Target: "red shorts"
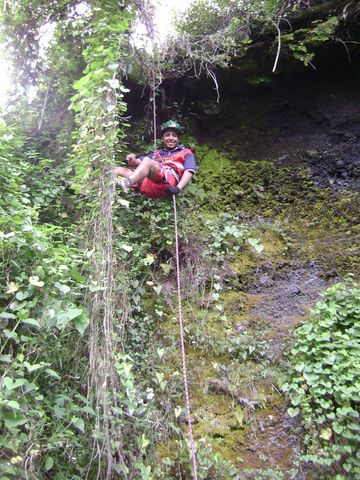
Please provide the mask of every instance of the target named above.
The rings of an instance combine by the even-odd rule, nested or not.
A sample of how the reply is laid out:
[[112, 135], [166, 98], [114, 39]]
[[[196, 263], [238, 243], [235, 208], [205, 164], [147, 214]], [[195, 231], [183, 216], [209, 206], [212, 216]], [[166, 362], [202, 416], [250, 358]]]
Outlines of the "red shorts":
[[162, 164], [159, 164], [160, 168], [155, 178], [151, 179], [147, 177], [142, 181], [140, 186], [138, 185], [136, 186], [141, 193], [145, 196], [150, 198], [157, 199], [169, 197], [169, 195], [166, 191], [170, 186], [174, 186], [178, 183], [178, 179], [175, 177], [175, 173], [173, 169]]

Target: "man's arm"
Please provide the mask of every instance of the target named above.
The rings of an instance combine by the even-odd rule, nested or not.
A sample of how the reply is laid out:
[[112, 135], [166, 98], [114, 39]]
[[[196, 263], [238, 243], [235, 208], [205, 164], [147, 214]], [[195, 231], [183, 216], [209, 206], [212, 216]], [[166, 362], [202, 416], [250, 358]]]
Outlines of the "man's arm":
[[174, 195], [175, 195], [179, 194], [182, 189], [189, 183], [194, 173], [195, 172], [186, 169], [182, 177], [179, 182], [176, 186], [171, 186], [166, 190], [169, 194]]
[[178, 181], [177, 187], [181, 190], [189, 183], [192, 178], [193, 174], [193, 172], [188, 170], [185, 170], [182, 177], [179, 182]]

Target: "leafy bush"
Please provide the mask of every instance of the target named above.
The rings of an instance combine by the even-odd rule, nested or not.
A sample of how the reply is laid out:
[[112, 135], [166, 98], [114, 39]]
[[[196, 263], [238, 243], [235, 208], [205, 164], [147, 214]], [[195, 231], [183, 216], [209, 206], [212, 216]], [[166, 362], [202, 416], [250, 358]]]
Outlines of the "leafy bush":
[[[43, 223], [39, 219], [55, 213], [63, 191], [59, 170], [54, 168], [44, 176], [46, 160], [39, 159], [37, 164], [32, 163], [23, 136], [19, 130], [0, 119], [0, 248], [1, 252], [0, 273], [0, 470], [4, 478], [25, 478], [27, 472], [52, 470], [58, 451], [62, 459], [82, 455], [78, 436], [84, 432], [85, 419], [93, 413], [84, 407], [84, 398], [77, 391], [79, 377], [73, 351], [80, 347], [74, 344], [74, 329], [83, 334], [89, 322], [86, 311], [79, 303], [85, 280], [78, 270], [80, 262], [84, 266], [84, 258], [69, 230], [53, 223]], [[61, 216], [56, 215], [57, 222]]]
[[309, 322], [299, 327], [295, 333], [295, 345], [290, 354], [291, 368], [290, 372], [291, 380], [282, 387], [289, 395], [292, 405], [288, 410], [289, 415], [293, 417], [301, 414], [302, 424], [306, 431], [305, 437], [306, 453], [303, 457], [305, 461], [324, 466], [353, 478], [360, 478], [360, 429], [359, 420], [360, 386], [360, 290], [356, 283], [339, 283], [325, 290], [323, 301], [318, 303]]

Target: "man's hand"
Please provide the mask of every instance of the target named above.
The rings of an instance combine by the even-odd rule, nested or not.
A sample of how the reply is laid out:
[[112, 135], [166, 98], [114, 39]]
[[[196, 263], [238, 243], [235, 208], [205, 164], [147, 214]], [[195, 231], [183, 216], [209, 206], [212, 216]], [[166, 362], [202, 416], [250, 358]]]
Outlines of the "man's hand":
[[171, 186], [165, 191], [168, 193], [172, 195], [176, 195], [180, 193], [181, 189], [177, 186]]

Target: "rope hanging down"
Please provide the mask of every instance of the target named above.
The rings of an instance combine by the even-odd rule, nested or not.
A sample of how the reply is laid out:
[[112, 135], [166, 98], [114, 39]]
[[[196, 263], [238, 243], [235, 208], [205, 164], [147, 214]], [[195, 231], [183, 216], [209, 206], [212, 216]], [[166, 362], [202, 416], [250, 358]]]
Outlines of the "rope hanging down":
[[181, 351], [182, 357], [183, 377], [185, 393], [186, 408], [186, 412], [188, 424], [189, 436], [191, 447], [193, 467], [193, 472], [194, 480], [198, 480], [196, 453], [196, 448], [193, 436], [192, 423], [190, 407], [190, 400], [188, 388], [186, 360], [184, 337], [184, 327], [182, 313], [181, 291], [180, 278], [179, 252], [178, 237], [177, 214], [175, 194], [173, 195], [174, 220], [175, 234], [176, 260], [177, 279], [178, 301], [179, 323], [180, 329]]
[[[190, 407], [190, 400], [188, 388], [186, 360], [184, 337], [184, 327], [182, 313], [181, 291], [180, 276], [179, 254], [178, 235], [176, 200], [175, 195], [173, 195], [174, 222], [175, 236], [176, 258], [177, 281], [178, 301], [179, 323], [180, 332], [181, 350], [182, 358], [183, 378], [185, 394], [186, 409], [186, 413], [188, 424], [189, 440], [190, 440], [193, 469], [193, 476], [194, 480], [198, 480], [198, 472], [196, 454], [196, 448], [193, 435], [191, 414]], [[153, 62], [152, 77], [152, 96], [153, 118], [153, 130], [154, 152], [156, 151], [156, 81], [155, 66]]]

